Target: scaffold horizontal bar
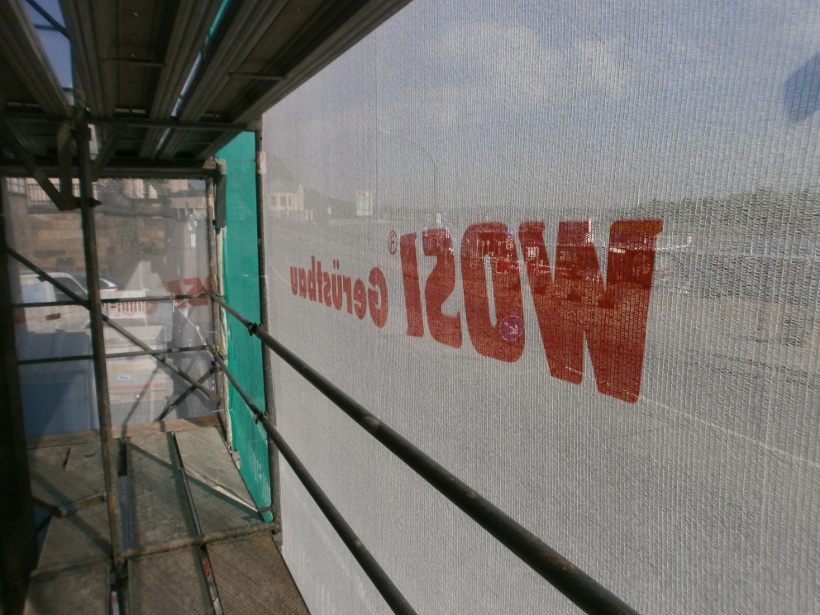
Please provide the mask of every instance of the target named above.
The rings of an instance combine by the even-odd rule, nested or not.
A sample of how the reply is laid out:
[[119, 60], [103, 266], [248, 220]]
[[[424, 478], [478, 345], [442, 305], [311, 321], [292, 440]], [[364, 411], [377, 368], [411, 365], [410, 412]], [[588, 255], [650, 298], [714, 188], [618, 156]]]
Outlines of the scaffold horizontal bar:
[[583, 611], [595, 615], [638, 615], [635, 610], [480, 494], [358, 403], [274, 338], [258, 324], [248, 320], [227, 304], [223, 298], [211, 292], [211, 297], [276, 354], [389, 450], [535, 571]]

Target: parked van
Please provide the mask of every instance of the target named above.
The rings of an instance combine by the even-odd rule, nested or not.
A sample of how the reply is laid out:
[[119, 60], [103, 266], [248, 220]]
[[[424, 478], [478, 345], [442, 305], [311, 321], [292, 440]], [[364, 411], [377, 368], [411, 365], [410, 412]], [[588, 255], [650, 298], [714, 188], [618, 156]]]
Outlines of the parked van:
[[[79, 331], [85, 329], [89, 324], [88, 311], [84, 306], [76, 305], [43, 305], [14, 310], [14, 323], [30, 333], [51, 333], [57, 331]], [[19, 296], [15, 289], [13, 297], [15, 303], [33, 304], [52, 303], [72, 301], [70, 297], [47, 280], [34, 273], [25, 273], [20, 276]], [[73, 292], [82, 297], [86, 295], [85, 289], [73, 275], [65, 272], [49, 272], [50, 276]]]
[[[172, 305], [161, 306], [155, 301], [145, 301], [146, 290], [123, 290], [117, 282], [101, 275], [101, 299], [134, 299], [112, 303], [103, 303], [102, 308], [103, 314], [126, 325], [170, 325]], [[82, 305], [68, 305], [38, 306], [15, 310], [14, 319], [15, 324], [32, 333], [51, 333], [57, 331], [81, 331], [89, 326], [88, 310]], [[68, 302], [73, 300], [49, 281], [34, 273], [25, 273], [20, 276], [20, 293], [13, 296], [15, 303], [34, 304]], [[86, 275], [63, 272], [47, 272], [51, 277], [81, 298], [87, 298]]]

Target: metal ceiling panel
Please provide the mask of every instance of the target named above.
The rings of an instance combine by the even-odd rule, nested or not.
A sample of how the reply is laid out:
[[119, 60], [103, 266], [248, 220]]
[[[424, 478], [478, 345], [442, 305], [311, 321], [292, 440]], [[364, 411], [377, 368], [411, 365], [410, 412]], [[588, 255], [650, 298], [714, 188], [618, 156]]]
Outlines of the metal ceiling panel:
[[268, 31], [284, 7], [288, 4], [288, 0], [253, 0], [229, 5], [229, 10], [234, 6], [236, 12], [226, 17], [224, 30], [216, 34], [213, 52], [209, 52], [205, 62], [184, 101], [180, 113], [180, 120], [198, 120], [206, 111], [210, 102], [227, 86], [236, 70]]
[[[212, 46], [207, 50], [201, 66], [190, 89], [186, 94], [180, 110], [180, 119], [195, 121], [201, 119], [212, 100], [232, 81], [232, 74], [259, 41], [287, 3], [287, 0], [278, 0], [272, 3], [268, 0], [250, 0], [242, 3], [234, 2], [230, 4], [218, 30], [215, 34]], [[172, 158], [178, 154], [186, 142], [190, 143], [197, 136], [177, 132], [170, 137], [162, 153], [164, 159]]]
[[[390, 16], [407, 4], [409, 0], [360, 0], [342, 3], [323, 0], [293, 0], [285, 7], [264, 34], [234, 70], [233, 77], [212, 93], [209, 110], [218, 112], [239, 124], [255, 122], [267, 108], [308, 79]], [[198, 159], [212, 155], [226, 143], [226, 139], [219, 139], [202, 149], [193, 148], [191, 143], [185, 141], [187, 135], [179, 135], [174, 143], [170, 143], [164, 154], [171, 156], [188, 147]]]
[[115, 67], [112, 63], [103, 61], [113, 44], [115, 35], [117, 3], [112, 1], [76, 0], [61, 0], [60, 4], [72, 47], [72, 51], [76, 96], [79, 101], [83, 101], [93, 115], [105, 117], [112, 114], [116, 103], [116, 80]]
[[[179, 99], [196, 60], [203, 48], [223, 0], [180, 0], [177, 12], [165, 52], [164, 63], [155, 88], [149, 114], [151, 118], [170, 117]], [[139, 154], [141, 158], [153, 158], [167, 129], [153, 128], [148, 130]]]
[[165, 60], [165, 51], [168, 43], [178, 4], [174, 2], [158, 2], [151, 0], [120, 2], [120, 9], [117, 13], [117, 32], [114, 47], [108, 50], [108, 56], [103, 60], [115, 65], [117, 80], [116, 107], [125, 108], [146, 109], [150, 107]]
[[68, 117], [70, 108], [54, 71], [42, 46], [39, 38], [20, 0], [0, 0], [0, 52], [4, 56], [6, 64], [17, 77], [10, 82], [8, 91], [3, 82], [4, 95], [8, 102], [13, 102], [8, 96], [22, 94], [18, 86], [22, 85], [29, 99], [21, 102], [34, 102], [45, 114], [58, 118]]
[[[258, 117], [277, 102], [318, 72], [390, 17], [408, 4], [412, 0], [370, 0], [357, 3], [357, 11], [350, 15], [345, 15], [346, 19], [342, 24], [338, 19], [328, 19], [328, 15], [315, 26], [321, 28], [321, 34], [308, 31], [300, 31], [285, 55], [270, 57], [271, 65], [265, 69], [271, 71], [276, 69], [275, 63], [279, 62], [282, 70], [288, 70], [288, 78], [279, 82], [270, 84], [249, 97], [253, 101], [243, 105], [236, 105], [231, 107], [235, 121], [239, 122], [248, 121]], [[311, 39], [309, 44], [305, 45], [307, 38]]]
[[[167, 168], [169, 173], [195, 169], [242, 130], [254, 125], [262, 113], [381, 23], [410, 0], [180, 0], [59, 0], [72, 48], [76, 111], [68, 105], [21, 0], [0, 0], [0, 120], [14, 125], [19, 141], [42, 168], [54, 168], [57, 120], [70, 118], [96, 125], [103, 151], [95, 171], [104, 176], [114, 168], [139, 174]], [[0, 160], [0, 173], [18, 173], [21, 164]]]
[[8, 103], [12, 103], [12, 108], [16, 107], [19, 110], [28, 107], [39, 107], [30, 93], [17, 76], [11, 66], [10, 62], [11, 58], [7, 57], [1, 47], [0, 49], [0, 85], [0, 109], [6, 110]]

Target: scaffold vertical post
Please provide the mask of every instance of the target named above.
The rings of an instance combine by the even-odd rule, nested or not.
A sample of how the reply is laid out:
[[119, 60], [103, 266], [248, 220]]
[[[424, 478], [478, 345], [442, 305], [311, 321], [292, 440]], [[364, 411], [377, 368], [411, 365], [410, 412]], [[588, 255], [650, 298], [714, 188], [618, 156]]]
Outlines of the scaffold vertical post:
[[[219, 264], [218, 243], [217, 243], [214, 200], [216, 196], [212, 177], [208, 178], [206, 184], [206, 198], [208, 246], [208, 259], [210, 288], [215, 292], [222, 292], [221, 275], [221, 268]], [[217, 366], [213, 366], [214, 380], [217, 399], [217, 411], [225, 433], [226, 441], [233, 446], [230, 422], [230, 414], [226, 405], [227, 398], [224, 383], [224, 377]], [[212, 344], [224, 352], [224, 340], [220, 306], [209, 298], [213, 331], [212, 338]]]
[[[261, 125], [255, 131], [256, 172], [257, 226], [259, 291], [260, 303], [260, 323], [267, 330], [269, 322], [268, 309], [265, 244], [264, 188], [263, 184], [264, 168], [264, 156], [262, 148], [262, 132]], [[271, 507], [275, 520], [279, 521], [280, 509], [278, 450], [268, 434], [268, 456], [269, 468]], [[274, 396], [270, 355], [266, 347], [261, 344], [264, 390], [265, 408], [268, 419], [272, 425], [276, 425], [275, 401]]]
[[100, 437], [112, 553], [117, 579], [122, 575], [123, 560], [122, 530], [117, 489], [117, 472], [110, 407], [104, 335], [94, 212], [93, 184], [91, 178], [91, 166], [89, 148], [90, 132], [86, 124], [76, 130], [76, 139], [79, 173], [82, 228], [90, 323]]
[[0, 177], [0, 350], [0, 420], [4, 428], [0, 432], [0, 463], [4, 469], [0, 477], [0, 497], [3, 501], [0, 511], [0, 564], [0, 612], [21, 612], [25, 600], [28, 575], [37, 563], [37, 546], [25, 435], [23, 407], [18, 370], [12, 302], [12, 284], [20, 283], [10, 275], [6, 250], [5, 208], [3, 179]]

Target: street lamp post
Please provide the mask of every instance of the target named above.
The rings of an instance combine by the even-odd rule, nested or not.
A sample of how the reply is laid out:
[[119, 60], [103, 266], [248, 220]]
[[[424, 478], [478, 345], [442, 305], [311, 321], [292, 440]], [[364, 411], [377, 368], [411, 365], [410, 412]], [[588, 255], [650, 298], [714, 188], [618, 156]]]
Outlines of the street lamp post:
[[418, 143], [405, 137], [391, 133], [380, 128], [379, 127], [378, 132], [384, 135], [407, 143], [415, 147], [419, 150], [429, 159], [432, 166], [433, 174], [432, 190], [433, 198], [433, 209], [437, 211], [438, 193], [438, 166], [434, 158], [428, 150]]

